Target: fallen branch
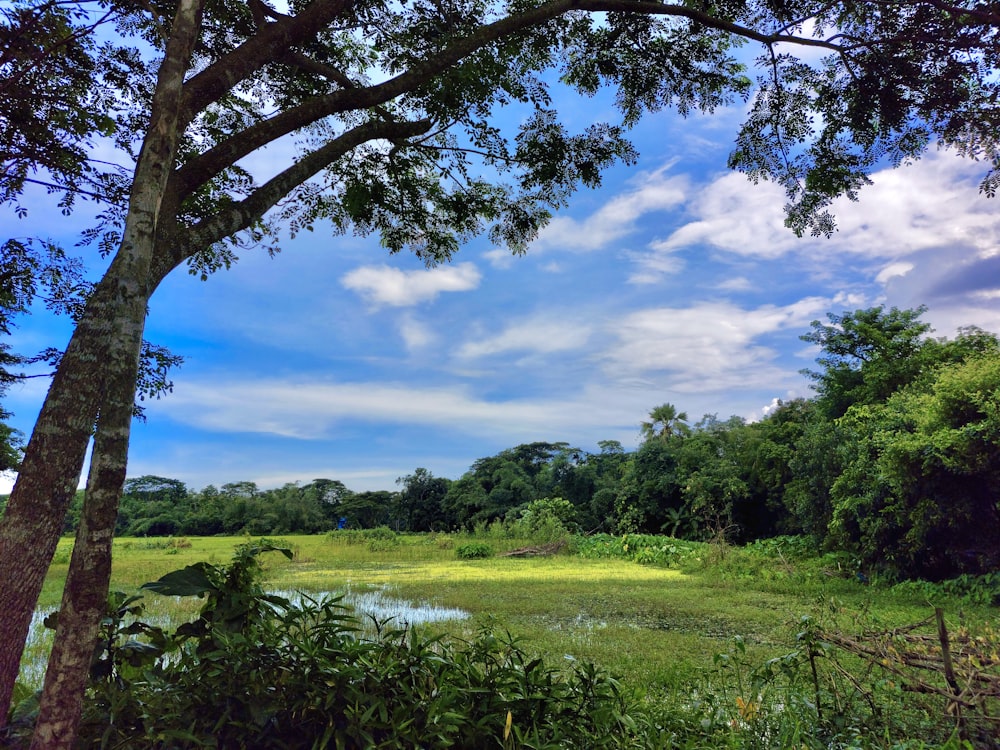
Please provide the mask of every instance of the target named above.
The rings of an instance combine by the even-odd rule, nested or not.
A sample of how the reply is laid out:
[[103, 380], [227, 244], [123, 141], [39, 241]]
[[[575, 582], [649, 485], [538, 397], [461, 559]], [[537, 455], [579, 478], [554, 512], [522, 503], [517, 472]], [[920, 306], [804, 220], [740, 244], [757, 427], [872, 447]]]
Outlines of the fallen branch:
[[565, 540], [559, 540], [538, 546], [528, 546], [502, 553], [498, 556], [511, 557], [524, 557], [547, 556], [553, 555], [559, 553], [566, 547], [567, 543]]

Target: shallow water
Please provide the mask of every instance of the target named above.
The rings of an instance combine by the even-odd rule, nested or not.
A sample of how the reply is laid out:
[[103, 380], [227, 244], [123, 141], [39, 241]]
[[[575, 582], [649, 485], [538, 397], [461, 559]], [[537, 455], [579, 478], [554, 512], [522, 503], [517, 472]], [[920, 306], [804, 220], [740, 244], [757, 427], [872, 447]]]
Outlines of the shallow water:
[[[354, 609], [355, 613], [364, 625], [366, 620], [389, 624], [396, 627], [421, 625], [436, 622], [467, 619], [471, 614], [461, 609], [440, 607], [426, 602], [412, 602], [394, 597], [386, 593], [386, 589], [368, 589], [361, 591], [353, 591], [349, 588], [337, 594], [343, 596], [341, 603]], [[297, 592], [284, 590], [279, 590], [272, 593], [290, 600], [294, 603], [303, 596]], [[314, 599], [319, 599], [328, 594], [309, 594]]]
[[[369, 637], [387, 626], [392, 629], [423, 625], [429, 623], [467, 619], [471, 614], [461, 609], [439, 607], [427, 602], [412, 602], [389, 595], [385, 589], [367, 589], [354, 592], [350, 588], [341, 592], [328, 592], [307, 595], [315, 600], [333, 596], [342, 596], [341, 604], [353, 609], [359, 621], [362, 635]], [[48, 653], [51, 647], [54, 633], [43, 626], [43, 621], [55, 608], [35, 611], [32, 620], [25, 653], [18, 681], [36, 690], [42, 686]], [[150, 610], [145, 612], [140, 619], [147, 624], [167, 629], [173, 628], [196, 615], [174, 617]], [[285, 598], [295, 604], [302, 601], [303, 593], [287, 590], [276, 590], [269, 593]]]

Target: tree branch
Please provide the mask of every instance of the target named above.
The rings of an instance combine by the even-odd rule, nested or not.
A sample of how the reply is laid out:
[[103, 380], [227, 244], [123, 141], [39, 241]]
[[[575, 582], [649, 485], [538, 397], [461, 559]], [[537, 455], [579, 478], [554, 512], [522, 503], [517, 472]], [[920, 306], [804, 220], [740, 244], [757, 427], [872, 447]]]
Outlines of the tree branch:
[[203, 109], [223, 96], [240, 82], [250, 77], [267, 63], [280, 58], [289, 49], [304, 41], [311, 39], [328, 24], [351, 6], [353, 0], [315, 0], [296, 16], [287, 16], [266, 25], [254, 36], [189, 80], [185, 85], [185, 98], [181, 114], [181, 122], [188, 123]]
[[[305, 156], [293, 165], [262, 185], [244, 200], [232, 205], [214, 216], [203, 220], [186, 231], [183, 240], [168, 251], [158, 246], [158, 260], [154, 274], [154, 285], [181, 262], [216, 243], [245, 229], [261, 217], [289, 193], [341, 157], [364, 143], [377, 139], [394, 140], [421, 135], [433, 125], [428, 119], [412, 122], [369, 122], [354, 128]], [[170, 252], [171, 258], [167, 261], [166, 252]]]
[[[764, 34], [685, 6], [666, 5], [648, 0], [553, 0], [533, 9], [507, 17], [483, 26], [450, 44], [434, 56], [420, 62], [397, 76], [374, 86], [357, 87], [345, 76], [336, 82], [346, 85], [344, 89], [310, 99], [265, 121], [248, 128], [190, 161], [178, 170], [176, 188], [181, 196], [185, 196], [235, 162], [270, 142], [329, 116], [348, 111], [374, 108], [413, 90], [469, 55], [498, 40], [540, 25], [572, 10], [615, 11], [686, 17], [710, 27], [769, 45], [784, 43], [823, 48], [840, 54], [842, 47], [829, 42], [784, 34]], [[263, 44], [257, 39], [292, 20], [269, 23], [260, 34], [186, 84], [187, 94], [186, 107], [190, 110], [206, 97], [210, 86], [217, 86], [224, 73], [223, 67], [237, 64], [238, 59], [255, 59], [253, 51], [240, 52], [245, 48]], [[295, 39], [304, 40], [307, 35], [297, 28]], [[332, 72], [324, 65], [325, 73], [316, 68], [314, 72], [323, 74]], [[326, 5], [335, 0], [318, 0], [318, 4]], [[213, 71], [214, 79], [201, 79]], [[240, 70], [239, 79], [250, 75]], [[267, 60], [256, 60], [262, 66]], [[238, 81], [235, 72], [232, 85]]]

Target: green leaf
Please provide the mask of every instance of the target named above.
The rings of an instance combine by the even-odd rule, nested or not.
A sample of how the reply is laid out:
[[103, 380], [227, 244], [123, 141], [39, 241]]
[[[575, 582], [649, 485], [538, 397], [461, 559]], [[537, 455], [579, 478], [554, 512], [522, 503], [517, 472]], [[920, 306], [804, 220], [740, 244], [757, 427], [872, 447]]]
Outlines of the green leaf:
[[206, 573], [204, 563], [200, 563], [166, 574], [156, 581], [143, 584], [142, 589], [150, 590], [163, 595], [182, 596], [201, 596], [208, 592], [217, 591], [217, 587]]

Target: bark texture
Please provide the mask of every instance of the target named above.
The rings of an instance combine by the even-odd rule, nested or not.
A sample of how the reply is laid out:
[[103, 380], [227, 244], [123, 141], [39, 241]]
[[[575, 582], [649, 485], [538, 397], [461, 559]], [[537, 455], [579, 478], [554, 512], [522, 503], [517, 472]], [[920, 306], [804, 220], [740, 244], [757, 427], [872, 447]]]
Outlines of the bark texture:
[[159, 212], [168, 178], [175, 166], [183, 81], [199, 30], [202, 0], [180, 1], [163, 62], [160, 66], [149, 126], [137, 164], [121, 246], [84, 313], [53, 382], [25, 454], [25, 459], [0, 526], [0, 560], [18, 562], [0, 571], [0, 641], [0, 726], [5, 721], [30, 621], [47, 570], [59, 538], [66, 509], [75, 492], [91, 431], [98, 429], [83, 518], [72, 560], [32, 748], [70, 748], [74, 741], [96, 631], [106, 606], [110, 566], [111, 539], [124, 480], [132, 409], [147, 303], [153, 287], [150, 277]]

